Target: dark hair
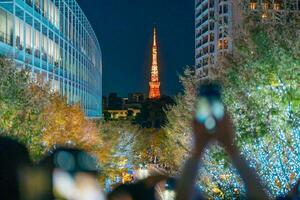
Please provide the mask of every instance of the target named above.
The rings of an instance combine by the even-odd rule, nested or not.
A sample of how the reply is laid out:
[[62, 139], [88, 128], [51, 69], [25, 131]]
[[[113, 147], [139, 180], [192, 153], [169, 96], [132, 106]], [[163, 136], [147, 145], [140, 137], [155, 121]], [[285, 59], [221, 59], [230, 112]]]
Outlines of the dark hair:
[[30, 164], [29, 154], [25, 146], [14, 140], [9, 138], [4, 137], [0, 137], [0, 189], [0, 199], [18, 199], [20, 198], [18, 174], [20, 167]]
[[140, 199], [147, 200], [154, 200], [155, 198], [155, 192], [154, 187], [148, 187], [142, 182], [138, 182], [140, 183], [132, 184], [127, 184], [121, 185], [119, 186], [108, 195], [108, 200], [112, 200], [114, 198], [119, 197], [123, 195], [127, 195], [131, 197], [134, 200], [142, 200]]

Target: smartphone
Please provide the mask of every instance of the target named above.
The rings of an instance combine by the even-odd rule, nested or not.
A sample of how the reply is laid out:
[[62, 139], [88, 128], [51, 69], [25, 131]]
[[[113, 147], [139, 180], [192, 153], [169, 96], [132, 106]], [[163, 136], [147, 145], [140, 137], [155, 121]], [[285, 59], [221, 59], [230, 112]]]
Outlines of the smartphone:
[[223, 119], [225, 114], [225, 110], [223, 102], [221, 96], [221, 87], [219, 84], [215, 83], [210, 83], [212, 84], [205, 84], [200, 87], [198, 101], [197, 99], [195, 117], [198, 122], [204, 125], [207, 130], [211, 133], [213, 133], [217, 125], [217, 122]]
[[176, 180], [173, 178], [168, 178], [168, 179], [161, 181], [156, 184], [154, 190], [155, 188], [155, 199], [159, 199], [168, 200], [175, 199], [176, 193]]
[[81, 172], [71, 173], [67, 171], [65, 171], [61, 169], [55, 169], [53, 173], [53, 192], [55, 199], [74, 200], [104, 200], [104, 195], [99, 184], [97, 179], [93, 174], [85, 172]]
[[95, 159], [91, 156], [83, 151], [75, 150], [60, 150], [54, 154], [53, 159], [54, 164], [54, 168], [52, 172], [52, 183], [53, 195], [56, 200], [104, 200], [105, 196], [97, 178], [97, 165]]

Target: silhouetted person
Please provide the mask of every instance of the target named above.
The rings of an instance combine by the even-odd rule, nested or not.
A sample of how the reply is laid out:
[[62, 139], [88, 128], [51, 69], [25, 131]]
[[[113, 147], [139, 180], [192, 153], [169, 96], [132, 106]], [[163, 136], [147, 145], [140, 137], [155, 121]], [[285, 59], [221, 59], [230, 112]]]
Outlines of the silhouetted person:
[[155, 200], [155, 188], [156, 186], [159, 182], [168, 180], [168, 176], [159, 175], [157, 176], [152, 176], [133, 184], [124, 184], [119, 186], [111, 192], [108, 196], [108, 200]]
[[245, 159], [241, 156], [239, 151], [234, 141], [234, 132], [232, 122], [228, 113], [225, 113], [224, 117], [221, 121], [217, 122], [216, 128], [214, 133], [209, 132], [204, 125], [200, 123], [195, 119], [193, 123], [194, 137], [195, 145], [191, 157], [186, 164], [177, 188], [177, 193], [176, 200], [190, 200], [194, 199], [195, 192], [194, 187], [198, 173], [200, 159], [205, 149], [211, 141], [218, 141], [225, 149], [228, 153], [234, 165], [237, 169], [241, 177], [244, 182], [246, 187], [247, 199], [253, 199], [257, 200], [268, 199], [268, 196], [266, 194], [258, 176], [254, 170], [249, 167]]
[[48, 196], [42, 199], [51, 199], [84, 200], [104, 200], [105, 198], [104, 194], [100, 186], [97, 178], [98, 170], [97, 162], [95, 158], [89, 154], [84, 151], [78, 149], [70, 148], [57, 148], [52, 152], [41, 162], [40, 166], [45, 169], [48, 178], [49, 185], [52, 190], [47, 190], [52, 193], [50, 198]]
[[21, 195], [19, 191], [20, 191], [20, 183], [19, 174], [22, 168], [26, 166], [30, 165], [30, 160], [28, 152], [25, 146], [21, 144], [14, 140], [4, 137], [0, 137], [0, 199], [7, 200], [16, 200], [20, 199]]

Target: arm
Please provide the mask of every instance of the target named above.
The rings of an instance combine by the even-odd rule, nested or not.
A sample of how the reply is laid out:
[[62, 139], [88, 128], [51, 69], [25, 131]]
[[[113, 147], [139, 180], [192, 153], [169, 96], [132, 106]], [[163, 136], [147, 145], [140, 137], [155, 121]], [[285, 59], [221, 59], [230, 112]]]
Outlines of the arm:
[[194, 146], [191, 157], [190, 158], [186, 163], [183, 170], [182, 174], [177, 185], [176, 192], [176, 200], [189, 200], [193, 199], [195, 191], [194, 191], [196, 180], [198, 175], [198, 171], [200, 164], [200, 159], [205, 149], [205, 148], [211, 139], [211, 135], [206, 133], [206, 131], [204, 127], [195, 121], [194, 122], [193, 124], [194, 128]]
[[177, 187], [177, 195], [176, 200], [192, 200], [194, 193], [194, 184], [195, 184], [198, 172], [200, 158], [207, 144], [212, 140], [216, 140], [221, 143], [229, 154], [231, 158], [233, 163], [236, 167], [244, 182], [246, 187], [248, 199], [268, 199], [258, 176], [255, 171], [248, 166], [247, 162], [240, 154], [237, 148], [234, 144], [234, 133], [232, 123], [228, 114], [226, 114], [223, 120], [218, 123], [215, 133], [208, 133], [204, 126], [200, 124], [196, 121], [194, 121], [194, 129], [195, 145], [193, 153], [191, 157], [187, 162], [185, 166]]
[[194, 188], [196, 181], [196, 180], [198, 173], [198, 168], [199, 168], [201, 155], [204, 150], [205, 145], [203, 145], [201, 150], [198, 152], [194, 152], [190, 159], [188, 160], [187, 161], [185, 165], [180, 179], [179, 180], [176, 190], [177, 190], [176, 195], [176, 200], [189, 200], [193, 199], [194, 193]]
[[268, 199], [267, 195], [263, 189], [264, 188], [260, 181], [259, 177], [255, 171], [251, 168], [248, 165], [247, 161], [240, 154], [236, 147], [237, 146], [232, 146], [230, 149], [226, 148], [226, 149], [230, 156], [232, 160], [233, 164], [236, 168], [241, 176], [242, 179], [245, 185], [247, 192], [247, 198], [250, 199]]
[[221, 143], [222, 144], [232, 160], [233, 164], [237, 169], [242, 178], [245, 185], [247, 191], [247, 195], [248, 199], [268, 199], [268, 197], [263, 189], [264, 188], [257, 173], [256, 173], [254, 169], [250, 168], [247, 162], [244, 157], [241, 156], [239, 151], [237, 147], [234, 143], [234, 139], [235, 135], [231, 119], [230, 120], [229, 114], [226, 114], [223, 121], [222, 120], [218, 126], [218, 130], [215, 136], [217, 141]]

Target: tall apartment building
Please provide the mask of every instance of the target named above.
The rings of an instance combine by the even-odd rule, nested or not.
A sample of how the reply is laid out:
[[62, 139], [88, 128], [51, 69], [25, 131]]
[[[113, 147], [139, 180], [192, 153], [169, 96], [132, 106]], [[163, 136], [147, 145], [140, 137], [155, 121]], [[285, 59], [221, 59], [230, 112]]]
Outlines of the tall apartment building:
[[242, 21], [242, 12], [253, 12], [262, 18], [260, 19], [270, 22], [284, 22], [290, 14], [297, 13], [299, 14], [300, 6], [300, 0], [195, 0], [195, 64], [196, 72], [203, 81], [211, 77], [211, 69], [217, 66], [217, 63], [220, 57], [233, 50], [234, 40], [233, 40], [235, 32], [238, 30], [239, 23]]
[[33, 79], [40, 79], [44, 82], [49, 82], [53, 90], [57, 91], [67, 98], [69, 104], [80, 103], [84, 109], [87, 117], [98, 118], [102, 116], [102, 57], [99, 43], [91, 25], [76, 0], [0, 0], [0, 54], [15, 60], [17, 66], [21, 68], [26, 67], [31, 69]]
[[195, 28], [196, 30], [195, 35], [196, 39], [195, 44], [195, 51], [196, 73], [200, 75], [201, 78], [205, 78], [209, 76], [209, 71], [212, 66], [217, 62], [217, 56], [223, 54], [232, 49], [232, 43], [229, 36], [232, 30], [232, 24], [230, 23], [232, 19], [232, 8], [231, 1], [227, 0], [196, 0], [195, 9], [196, 7], [195, 20]]

